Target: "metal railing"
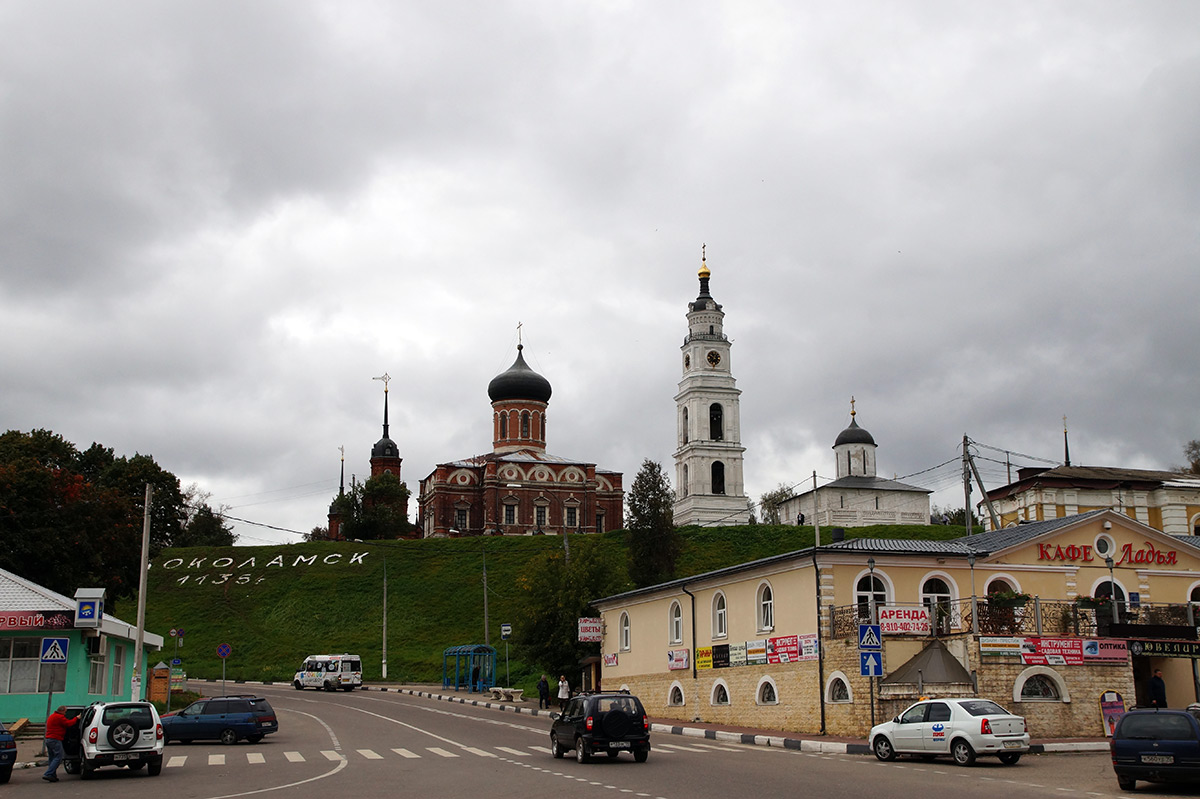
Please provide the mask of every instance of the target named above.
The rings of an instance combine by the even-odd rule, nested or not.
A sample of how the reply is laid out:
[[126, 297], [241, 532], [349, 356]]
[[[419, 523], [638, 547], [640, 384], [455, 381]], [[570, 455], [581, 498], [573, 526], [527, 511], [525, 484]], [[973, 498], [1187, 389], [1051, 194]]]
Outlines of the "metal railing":
[[[896, 603], [902, 607], [928, 607], [930, 611], [930, 635], [935, 637], [963, 633], [992, 636], [1059, 636], [1104, 637], [1111, 634], [1112, 625], [1196, 626], [1195, 604], [1143, 603], [1134, 605], [1118, 600], [1115, 608], [1109, 600], [1095, 603], [1084, 600], [1045, 600], [1035, 597], [1023, 601], [978, 597], [956, 600], [943, 600], [921, 604], [913, 603]], [[828, 607], [829, 635], [834, 639], [855, 637], [860, 624], [874, 623], [872, 609], [867, 603]]]

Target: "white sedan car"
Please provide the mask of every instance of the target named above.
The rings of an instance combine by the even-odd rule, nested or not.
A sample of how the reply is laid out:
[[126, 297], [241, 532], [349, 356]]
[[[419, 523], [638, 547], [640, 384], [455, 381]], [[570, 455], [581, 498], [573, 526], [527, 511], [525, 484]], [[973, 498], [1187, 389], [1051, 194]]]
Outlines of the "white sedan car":
[[876, 757], [882, 761], [894, 760], [897, 754], [913, 754], [931, 759], [938, 755], [950, 754], [958, 765], [970, 766], [978, 755], [996, 755], [1003, 764], [1016, 764], [1022, 755], [1029, 751], [1030, 738], [1024, 718], [1012, 714], [994, 702], [985, 699], [963, 698], [959, 699], [930, 699], [916, 703], [888, 722], [877, 725], [870, 730], [869, 740]]

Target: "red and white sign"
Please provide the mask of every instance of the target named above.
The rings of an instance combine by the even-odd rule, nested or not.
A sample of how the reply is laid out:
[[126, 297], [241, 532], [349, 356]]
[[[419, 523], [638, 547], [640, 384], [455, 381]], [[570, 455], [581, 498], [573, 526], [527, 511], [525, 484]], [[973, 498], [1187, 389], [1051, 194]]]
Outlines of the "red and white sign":
[[74, 628], [74, 613], [60, 611], [17, 611], [0, 613], [0, 630], [61, 630]]
[[767, 662], [773, 664], [791, 663], [817, 659], [818, 655], [816, 635], [812, 634], [802, 635], [784, 636], [767, 639], [766, 648]]
[[689, 649], [685, 649], [668, 650], [668, 670], [680, 670], [690, 668]]
[[602, 641], [602, 620], [599, 618], [578, 618], [578, 642], [598, 642]]
[[615, 653], [603, 655], [603, 663], [605, 667], [614, 667], [618, 665], [618, 654]]
[[925, 606], [906, 606], [886, 605], [878, 608], [879, 622], [882, 635], [930, 635], [931, 627], [929, 609]]
[[1021, 653], [1022, 663], [1026, 665], [1082, 665], [1086, 663], [1122, 663], [1128, 661], [1128, 651], [1127, 644], [1124, 640], [1098, 639], [1024, 638], [1021, 645]]
[[[1159, 549], [1151, 541], [1145, 541], [1144, 546], [1134, 551], [1133, 544], [1127, 543], [1122, 546], [1115, 565], [1138, 564], [1177, 565], [1177, 551], [1170, 549]], [[1092, 545], [1076, 545], [1046, 544], [1038, 544], [1038, 560], [1070, 562], [1092, 562], [1098, 559]]]

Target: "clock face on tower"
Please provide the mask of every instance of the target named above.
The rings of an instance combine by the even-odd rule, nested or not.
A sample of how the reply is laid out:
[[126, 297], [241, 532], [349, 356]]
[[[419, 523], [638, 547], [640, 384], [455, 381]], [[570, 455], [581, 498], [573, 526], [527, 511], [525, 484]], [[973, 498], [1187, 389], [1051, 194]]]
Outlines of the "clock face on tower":
[[721, 357], [719, 353], [715, 351], [709, 351], [707, 355], [707, 361], [711, 367], [716, 367], [720, 363]]

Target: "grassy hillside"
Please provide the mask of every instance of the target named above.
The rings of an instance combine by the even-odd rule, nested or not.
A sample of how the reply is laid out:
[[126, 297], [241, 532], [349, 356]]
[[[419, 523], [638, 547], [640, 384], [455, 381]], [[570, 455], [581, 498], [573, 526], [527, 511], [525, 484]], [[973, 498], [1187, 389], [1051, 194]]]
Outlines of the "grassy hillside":
[[[166, 636], [172, 627], [186, 631], [179, 654], [190, 676], [220, 678], [221, 662], [215, 651], [221, 643], [231, 644], [232, 654], [225, 663], [227, 679], [287, 681], [306, 654], [352, 651], [363, 656], [366, 680], [378, 680], [381, 670], [383, 577], [386, 560], [388, 595], [388, 678], [395, 681], [440, 682], [444, 647], [483, 642], [483, 567], [486, 554], [491, 644], [498, 650], [498, 669], [504, 674], [504, 644], [500, 638], [500, 623], [521, 624], [522, 605], [515, 589], [518, 576], [536, 554], [563, 546], [561, 537], [533, 536], [374, 542], [369, 544], [330, 542], [259, 547], [169, 549], [157, 558], [150, 572], [146, 629], [167, 638], [163, 653], [151, 653], [151, 664], [175, 656], [174, 641]], [[732, 528], [684, 528], [677, 573], [683, 577], [812, 545], [812, 527], [758, 525]], [[847, 536], [931, 538], [946, 539], [964, 534], [960, 527], [878, 527], [847, 530]], [[538, 664], [525, 664], [516, 648], [509, 648], [512, 683], [532, 689]], [[628, 533], [615, 531], [591, 539], [623, 562]]]

